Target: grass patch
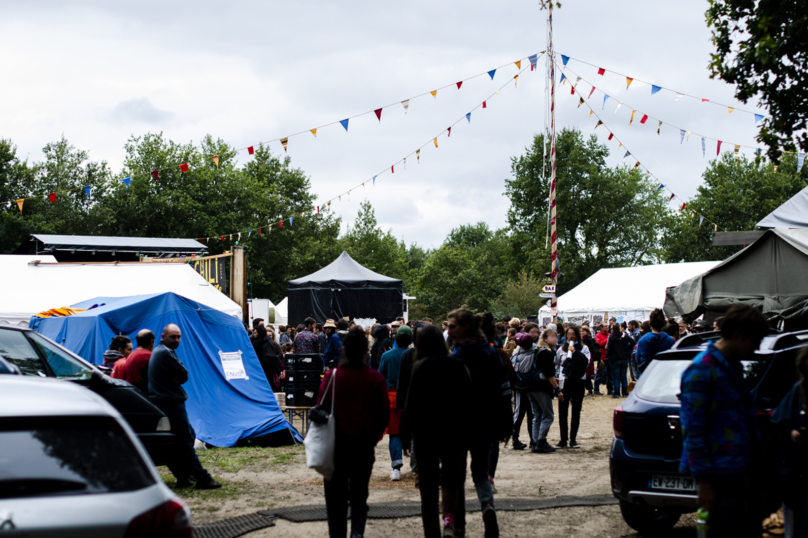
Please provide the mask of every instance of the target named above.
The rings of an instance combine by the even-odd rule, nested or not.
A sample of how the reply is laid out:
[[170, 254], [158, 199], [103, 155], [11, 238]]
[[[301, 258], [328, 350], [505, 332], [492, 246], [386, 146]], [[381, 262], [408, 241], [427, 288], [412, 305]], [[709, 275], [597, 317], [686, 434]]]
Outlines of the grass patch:
[[241, 482], [218, 479], [222, 484], [221, 488], [213, 490], [198, 490], [194, 488], [176, 489], [176, 480], [170, 473], [161, 471], [161, 475], [165, 483], [180, 496], [187, 501], [209, 501], [213, 502], [231, 500], [252, 493], [254, 489], [253, 485], [249, 482]]
[[216, 448], [197, 452], [198, 456], [202, 465], [214, 473], [218, 470], [225, 472], [233, 473], [243, 470], [258, 471], [270, 465], [296, 464], [301, 461], [300, 456], [305, 453], [303, 447], [231, 447], [229, 448]]

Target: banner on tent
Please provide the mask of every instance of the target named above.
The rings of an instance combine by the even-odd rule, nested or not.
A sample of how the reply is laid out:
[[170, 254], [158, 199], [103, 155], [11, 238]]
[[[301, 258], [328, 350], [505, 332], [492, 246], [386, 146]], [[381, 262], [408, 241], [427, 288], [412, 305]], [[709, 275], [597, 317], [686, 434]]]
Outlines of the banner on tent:
[[193, 262], [193, 268], [207, 281], [224, 294], [228, 295], [228, 288], [226, 276], [227, 274], [227, 258], [217, 258], [215, 259], [204, 259]]
[[223, 369], [225, 376], [228, 381], [236, 379], [249, 379], [246, 373], [242, 358], [242, 353], [240, 350], [233, 352], [225, 352], [219, 351], [219, 355], [221, 360]]

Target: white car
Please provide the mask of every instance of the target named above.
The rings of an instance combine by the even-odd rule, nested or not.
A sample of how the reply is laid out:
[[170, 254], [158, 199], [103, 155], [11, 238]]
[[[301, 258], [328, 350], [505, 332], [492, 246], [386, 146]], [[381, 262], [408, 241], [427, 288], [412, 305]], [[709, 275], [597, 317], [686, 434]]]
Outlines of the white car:
[[93, 538], [154, 536], [191, 538], [193, 533], [190, 512], [186, 504], [167, 487], [151, 463], [147, 453], [129, 425], [111, 405], [90, 390], [65, 381], [0, 374], [0, 536]]

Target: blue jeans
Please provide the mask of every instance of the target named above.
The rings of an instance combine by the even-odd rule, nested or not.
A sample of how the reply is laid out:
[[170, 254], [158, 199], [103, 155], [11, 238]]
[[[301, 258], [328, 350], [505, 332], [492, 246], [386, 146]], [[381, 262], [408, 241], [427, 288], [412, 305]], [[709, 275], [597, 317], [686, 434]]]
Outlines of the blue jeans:
[[600, 385], [605, 383], [607, 387], [607, 393], [610, 394], [613, 392], [613, 386], [611, 373], [611, 369], [608, 361], [603, 361], [604, 366], [596, 373], [594, 380], [594, 391], [600, 393]]
[[622, 396], [628, 396], [628, 384], [627, 380], [628, 360], [617, 360], [613, 359], [608, 362], [611, 362], [611, 371], [613, 390], [614, 395], [619, 396], [622, 389]]
[[403, 465], [402, 443], [399, 435], [389, 435], [389, 448], [391, 459], [392, 469], [401, 469]]

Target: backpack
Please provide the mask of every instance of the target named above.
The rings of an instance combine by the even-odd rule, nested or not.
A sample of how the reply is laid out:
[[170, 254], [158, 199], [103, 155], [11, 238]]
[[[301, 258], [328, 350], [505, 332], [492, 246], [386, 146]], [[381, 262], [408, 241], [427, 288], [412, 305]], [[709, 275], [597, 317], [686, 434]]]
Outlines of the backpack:
[[571, 358], [566, 359], [562, 366], [565, 377], [566, 378], [578, 380], [585, 376], [589, 363], [589, 361], [581, 351], [575, 350]]
[[527, 381], [531, 379], [533, 373], [535, 360], [538, 350], [539, 349], [529, 350], [525, 350], [520, 347], [511, 358], [512, 363], [517, 376], [520, 380]]

